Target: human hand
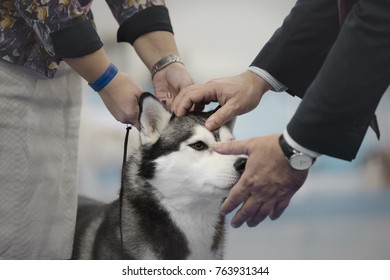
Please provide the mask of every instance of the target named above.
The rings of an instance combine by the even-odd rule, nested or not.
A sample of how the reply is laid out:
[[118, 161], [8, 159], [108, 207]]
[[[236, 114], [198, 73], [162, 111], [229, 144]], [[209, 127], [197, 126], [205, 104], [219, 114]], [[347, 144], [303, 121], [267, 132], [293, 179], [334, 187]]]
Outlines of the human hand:
[[164, 102], [168, 109], [170, 109], [174, 99], [180, 91], [186, 87], [194, 84], [194, 83], [186, 68], [183, 64], [179, 63], [173, 63], [162, 69], [155, 74], [153, 78], [153, 85], [155, 90], [155, 94], [158, 99]]
[[246, 165], [245, 170], [237, 184], [232, 188], [228, 196], [221, 207], [221, 214], [226, 215], [243, 203], [241, 207], [236, 213], [231, 222], [233, 227], [240, 227], [245, 221], [250, 228], [256, 226], [268, 216], [273, 220], [278, 219], [287, 207], [292, 197], [305, 181], [309, 171], [299, 171], [292, 169], [286, 160], [278, 142], [279, 135], [270, 135], [272, 136], [258, 137], [245, 140], [222, 143], [216, 143], [213, 148], [217, 152], [225, 154], [245, 154], [249, 156]]
[[139, 84], [134, 81], [129, 75], [119, 71], [110, 83], [99, 92], [99, 94], [103, 101], [105, 105], [112, 115], [119, 121], [123, 123], [128, 123], [133, 125], [139, 129], [138, 117], [139, 113], [138, 100], [143, 91]]
[[[143, 91], [141, 87], [128, 75], [120, 71], [114, 76], [114, 77], [99, 93], [99, 94], [110, 113], [119, 121], [123, 123], [130, 123], [139, 129], [138, 120], [139, 109], [138, 106], [138, 101], [139, 97]], [[88, 82], [94, 82], [105, 72], [110, 64], [108, 57], [104, 49], [102, 47], [96, 51], [82, 57], [70, 58], [64, 58], [64, 61], [74, 70]]]
[[179, 117], [184, 116], [186, 112], [190, 110], [194, 104], [207, 104], [213, 101], [217, 101], [222, 106], [215, 113], [210, 116], [206, 122], [206, 126], [209, 130], [213, 130], [221, 126], [236, 116], [246, 113], [254, 109], [259, 103], [262, 95], [272, 87], [264, 80], [257, 75], [248, 70], [240, 75], [212, 80], [202, 85], [196, 85], [184, 88], [174, 100], [172, 106], [172, 111]]

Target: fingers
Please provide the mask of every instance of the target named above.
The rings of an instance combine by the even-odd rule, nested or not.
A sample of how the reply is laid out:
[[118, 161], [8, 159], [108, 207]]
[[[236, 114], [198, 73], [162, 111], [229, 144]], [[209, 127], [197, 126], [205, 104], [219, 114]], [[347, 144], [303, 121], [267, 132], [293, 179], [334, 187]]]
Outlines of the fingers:
[[117, 106], [119, 107], [112, 106], [111, 109], [113, 116], [120, 122], [124, 124], [130, 124], [137, 128], [138, 130], [140, 127], [138, 121], [139, 112], [139, 108], [137, 104], [130, 104], [130, 105], [122, 107]]
[[249, 149], [248, 140], [235, 140], [237, 141], [222, 142], [218, 142], [213, 144], [213, 150], [217, 152], [222, 154], [243, 155], [249, 155]]
[[226, 215], [232, 211], [236, 208], [243, 202], [244, 202], [239, 210], [235, 214], [230, 224], [235, 228], [239, 227], [246, 222], [250, 227], [258, 225], [262, 221], [268, 216], [271, 211], [273, 203], [272, 199], [264, 201], [260, 195], [256, 195], [256, 193], [251, 192], [249, 187], [245, 187], [244, 183], [239, 182], [231, 191], [229, 195], [221, 206], [220, 210], [221, 214]]
[[183, 117], [191, 108], [194, 105], [198, 103], [199, 102], [195, 102], [193, 95], [195, 94], [195, 98], [197, 96], [196, 94], [197, 90], [196, 87], [198, 86], [190, 86], [189, 88], [183, 89], [175, 99], [171, 107], [172, 111], [175, 115], [179, 117]]
[[279, 202], [278, 202], [270, 214], [270, 218], [271, 220], [275, 220], [279, 218], [283, 213], [284, 211], [288, 206], [290, 201], [289, 199], [286, 199]]
[[[254, 189], [256, 186], [256, 178], [253, 178], [250, 170], [246, 169], [236, 184], [231, 190], [228, 196], [223, 203], [220, 208], [221, 214], [225, 215], [229, 213], [239, 206], [242, 202], [243, 204], [240, 210], [236, 213], [234, 223], [232, 223], [239, 227], [245, 220], [245, 219], [250, 218], [259, 207], [261, 200], [255, 199], [254, 192], [258, 192]], [[232, 143], [234, 147], [234, 142], [229, 142], [228, 145]]]
[[[192, 86], [183, 90], [174, 100], [171, 109], [176, 115], [180, 117], [184, 116], [191, 108], [198, 109], [203, 109], [205, 104], [207, 104], [212, 101], [218, 101], [217, 96], [214, 96], [213, 93], [208, 92], [208, 84], [200, 86]], [[206, 128], [212, 131], [220, 127], [239, 114], [237, 113], [238, 107], [233, 100], [228, 100], [226, 104], [220, 104], [224, 106], [220, 108], [213, 114], [209, 117], [205, 124]]]
[[[241, 225], [249, 220], [255, 215], [259, 208], [260, 209], [261, 209], [262, 203], [261, 201], [255, 199], [251, 196], [250, 195], [243, 205], [236, 213], [231, 222], [231, 225], [236, 228], [241, 226]], [[266, 214], [264, 218], [267, 216]]]
[[156, 93], [156, 97], [165, 105], [168, 110], [170, 110], [171, 107], [173, 102], [174, 95], [170, 92], [169, 91], [165, 93], [165, 96], [157, 96], [157, 94]]
[[240, 209], [236, 213], [232, 220], [232, 227], [240, 227], [245, 221], [249, 227], [256, 226], [268, 216], [273, 220], [279, 218], [288, 206], [291, 199], [296, 192], [303, 184], [307, 176], [307, 172], [301, 172], [293, 171], [285, 161], [277, 141], [278, 135], [272, 135], [265, 137], [257, 137], [245, 140], [227, 142], [214, 144], [212, 149], [222, 154], [246, 154], [248, 157], [244, 172], [238, 182], [231, 190], [228, 196], [220, 208], [221, 214], [227, 214], [242, 204]]
[[193, 85], [183, 89], [175, 99], [172, 105], [172, 110], [175, 114], [175, 115], [179, 117], [183, 117], [193, 106], [199, 106], [197, 108], [201, 108], [205, 104], [218, 101], [217, 92], [214, 83], [208, 83], [201, 85]]
[[261, 204], [260, 206], [252, 217], [246, 221], [247, 225], [250, 227], [254, 227], [258, 225], [260, 223], [267, 217], [269, 212], [268, 209], [268, 207], [270, 206]]
[[247, 225], [250, 227], [254, 227], [258, 225], [260, 223], [268, 216], [269, 216], [271, 220], [275, 220], [279, 218], [283, 213], [286, 208], [288, 207], [290, 199], [286, 199], [278, 202], [273, 206], [272, 203], [261, 205], [256, 212], [251, 218], [247, 220]]
[[266, 187], [262, 187], [257, 184], [257, 179], [245, 172], [242, 176], [235, 186], [234, 186], [221, 206], [220, 211], [223, 215], [230, 213], [242, 203], [241, 207], [235, 214], [231, 222], [231, 225], [236, 228], [241, 226], [243, 223], [247, 222], [248, 226], [255, 226], [265, 219], [271, 211], [275, 202], [275, 197], [267, 195]]
[[[220, 212], [223, 216], [228, 214], [236, 208], [244, 201], [249, 197], [249, 191], [247, 188], [243, 188], [239, 181], [232, 189], [229, 194], [228, 196], [223, 203], [220, 208]], [[237, 223], [236, 227], [238, 227], [240, 222], [240, 221], [239, 217], [235, 222]], [[248, 213], [242, 213], [242, 215], [246, 215]]]
[[[246, 222], [249, 227], [255, 227], [263, 221], [269, 216], [271, 220], [275, 220], [279, 218], [287, 207], [288, 207], [289, 201], [288, 199], [275, 203], [271, 200], [264, 203], [260, 200], [254, 196], [250, 195], [243, 204], [241, 208], [237, 211], [230, 224], [235, 228], [242, 226]], [[228, 203], [228, 206], [221, 207], [221, 211], [223, 214], [231, 212], [234, 209], [240, 204], [239, 202], [242, 197], [233, 195], [233, 197], [224, 201]], [[235, 207], [233, 206], [238, 205]]]
[[205, 124], [206, 128], [212, 131], [220, 127], [226, 123], [237, 115], [235, 108], [234, 107], [236, 106], [231, 106], [230, 102], [227, 102], [225, 105], [220, 108], [213, 114], [208, 118]]
[[132, 110], [132, 115], [128, 118], [130, 119], [122, 123], [128, 124], [130, 124], [132, 125], [139, 130], [140, 130], [140, 125], [138, 121], [139, 112], [139, 108], [137, 107]]

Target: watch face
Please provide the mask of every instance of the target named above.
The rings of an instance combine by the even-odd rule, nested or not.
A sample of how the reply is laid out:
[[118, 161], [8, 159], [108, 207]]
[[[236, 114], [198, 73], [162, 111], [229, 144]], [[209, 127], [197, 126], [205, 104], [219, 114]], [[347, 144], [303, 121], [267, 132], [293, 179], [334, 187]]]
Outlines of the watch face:
[[290, 163], [291, 167], [297, 170], [305, 170], [309, 169], [312, 165], [313, 163], [313, 159], [310, 157], [304, 154], [300, 153], [296, 153], [290, 157]]

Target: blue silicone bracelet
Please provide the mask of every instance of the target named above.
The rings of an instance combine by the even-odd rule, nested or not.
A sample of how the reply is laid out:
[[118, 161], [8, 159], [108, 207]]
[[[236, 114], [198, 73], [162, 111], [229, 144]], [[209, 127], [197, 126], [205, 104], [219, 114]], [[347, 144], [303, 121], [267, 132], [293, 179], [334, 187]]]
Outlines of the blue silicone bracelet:
[[118, 68], [114, 65], [111, 63], [104, 73], [95, 81], [93, 83], [89, 83], [89, 85], [94, 91], [98, 92], [102, 90], [103, 88], [107, 86], [116, 75], [118, 72]]

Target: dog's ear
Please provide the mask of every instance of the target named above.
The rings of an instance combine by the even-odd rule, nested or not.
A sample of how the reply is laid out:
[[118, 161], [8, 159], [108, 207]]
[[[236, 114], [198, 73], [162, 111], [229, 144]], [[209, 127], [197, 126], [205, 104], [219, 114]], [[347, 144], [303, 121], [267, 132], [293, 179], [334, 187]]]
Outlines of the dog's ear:
[[139, 119], [140, 127], [140, 132], [141, 144], [152, 144], [156, 142], [160, 136], [163, 129], [167, 126], [170, 121], [172, 115], [156, 97], [150, 93], [145, 92], [141, 95], [139, 103], [140, 113]]
[[233, 132], [236, 120], [236, 117], [233, 118], [226, 123], [225, 126], [229, 128], [228, 129], [232, 132]]

